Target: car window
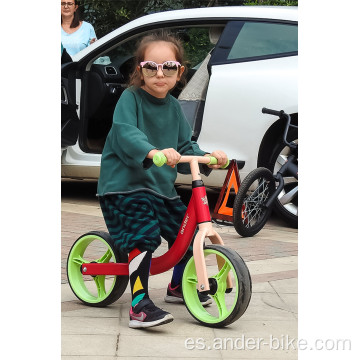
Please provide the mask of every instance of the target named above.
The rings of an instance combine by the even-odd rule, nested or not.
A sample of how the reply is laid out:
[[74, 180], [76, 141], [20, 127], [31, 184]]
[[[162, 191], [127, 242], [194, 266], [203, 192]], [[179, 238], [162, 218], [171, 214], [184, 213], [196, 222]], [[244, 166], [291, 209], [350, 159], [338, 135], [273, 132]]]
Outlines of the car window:
[[297, 26], [293, 25], [273, 23], [251, 22], [245, 22], [238, 34], [227, 57], [228, 60], [239, 59], [286, 53], [298, 51], [298, 30]]
[[180, 36], [183, 40], [184, 49], [188, 67], [196, 69], [205, 58], [210, 51], [214, 48], [216, 42], [212, 40], [211, 36], [211, 32], [213, 28], [195, 27], [191, 27], [177, 30], [177, 35], [182, 33], [186, 36]]
[[[165, 29], [174, 34], [182, 40], [184, 47], [187, 67], [191, 69], [196, 69], [204, 59], [209, 52], [213, 49], [221, 33], [223, 26], [218, 26], [211, 27], [203, 26], [176, 27], [156, 29], [153, 31]], [[94, 64], [98, 64], [120, 66], [132, 58], [139, 40], [148, 33], [142, 33], [122, 43], [95, 59]]]
[[131, 40], [124, 42], [120, 45], [113, 48], [109, 51], [94, 61], [95, 64], [104, 64], [106, 61], [106, 66], [108, 63], [117, 64], [115, 63], [120, 63], [120, 64], [125, 61], [130, 57], [132, 56], [135, 51], [137, 42], [136, 38], [134, 39], [132, 38]]

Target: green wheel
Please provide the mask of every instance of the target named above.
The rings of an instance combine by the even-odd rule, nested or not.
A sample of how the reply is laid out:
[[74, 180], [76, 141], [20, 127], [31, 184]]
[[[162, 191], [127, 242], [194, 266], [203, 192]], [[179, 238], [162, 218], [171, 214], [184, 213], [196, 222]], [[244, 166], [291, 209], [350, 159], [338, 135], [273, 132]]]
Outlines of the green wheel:
[[128, 261], [127, 255], [121, 252], [116, 251], [113, 245], [113, 241], [107, 232], [93, 231], [80, 236], [73, 245], [69, 253], [67, 263], [67, 275], [70, 287], [77, 298], [87, 305], [91, 306], [102, 307], [106, 306], [118, 300], [125, 290], [128, 283], [128, 276], [109, 276], [105, 275], [91, 276], [86, 276], [81, 273], [81, 265], [93, 262], [101, 263], [118, 262], [124, 263]]
[[[252, 290], [252, 286], [251, 279], [248, 268], [243, 260], [234, 250], [218, 245], [209, 245], [204, 248], [205, 261], [209, 278], [210, 290], [210, 295], [213, 299], [213, 303], [211, 306], [203, 307], [199, 299], [197, 291], [197, 278], [194, 259], [193, 257], [189, 260], [185, 268], [182, 283], [182, 288], [185, 304], [191, 315], [203, 325], [211, 327], [223, 327], [232, 323], [241, 317], [246, 310], [250, 301]], [[232, 281], [232, 289], [227, 289], [227, 284], [226, 280], [229, 273]], [[223, 264], [219, 271], [216, 258], [220, 258]]]

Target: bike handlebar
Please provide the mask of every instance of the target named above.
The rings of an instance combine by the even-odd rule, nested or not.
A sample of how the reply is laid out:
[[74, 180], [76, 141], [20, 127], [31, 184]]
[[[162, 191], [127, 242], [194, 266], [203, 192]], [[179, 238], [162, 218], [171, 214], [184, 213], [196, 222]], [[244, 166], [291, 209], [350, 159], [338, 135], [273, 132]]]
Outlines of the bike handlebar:
[[[201, 163], [211, 165], [215, 165], [217, 164], [217, 160], [215, 157], [211, 156], [181, 156], [179, 163], [188, 163], [194, 160], [195, 160], [199, 163]], [[167, 163], [167, 159], [165, 155], [160, 151], [155, 154], [153, 158], [153, 162], [156, 166], [160, 167]], [[229, 158], [227, 162], [224, 166], [220, 167], [222, 168], [226, 168], [229, 164], [230, 163]]]
[[289, 130], [290, 127], [297, 128], [297, 125], [291, 124], [291, 119], [290, 115], [289, 115], [282, 110], [279, 111], [270, 109], [264, 107], [263, 109], [262, 107], [262, 113], [267, 114], [273, 115], [277, 116], [286, 120], [285, 130], [283, 136], [283, 140], [284, 144], [294, 149], [298, 148], [297, 147], [297, 144], [292, 142], [293, 143], [291, 143], [287, 141], [287, 137]]
[[267, 114], [278, 116], [280, 117], [284, 115], [284, 111], [283, 110], [279, 111], [274, 110], [270, 109], [264, 107], [263, 109], [262, 107], [262, 113]]

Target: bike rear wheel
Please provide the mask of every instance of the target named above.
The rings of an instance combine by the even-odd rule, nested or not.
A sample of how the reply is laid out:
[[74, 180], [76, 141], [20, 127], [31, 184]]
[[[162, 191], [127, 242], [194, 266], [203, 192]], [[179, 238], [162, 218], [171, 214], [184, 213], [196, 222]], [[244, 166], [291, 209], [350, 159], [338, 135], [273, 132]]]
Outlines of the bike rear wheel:
[[275, 190], [275, 180], [270, 170], [266, 168], [257, 168], [248, 174], [243, 181], [235, 198], [233, 208], [233, 218], [234, 226], [238, 234], [244, 237], [251, 237], [258, 233], [264, 226], [271, 212], [271, 209], [264, 206]]
[[[248, 268], [243, 260], [234, 250], [218, 245], [209, 245], [204, 248], [205, 261], [209, 278], [210, 288], [210, 295], [213, 299], [215, 304], [204, 307], [199, 300], [197, 289], [197, 278], [194, 257], [190, 258], [185, 268], [182, 281], [182, 288], [185, 305], [192, 316], [203, 325], [211, 327], [223, 327], [232, 323], [241, 317], [247, 309], [252, 293], [252, 286], [251, 279]], [[233, 285], [233, 289], [227, 289], [227, 284], [226, 280], [229, 273], [231, 277]], [[218, 257], [222, 265], [219, 270], [217, 263]]]
[[127, 275], [121, 276], [109, 276], [105, 275], [89, 276], [82, 275], [81, 266], [84, 264], [93, 262], [100, 263], [107, 263], [112, 262], [123, 263], [128, 261], [127, 255], [121, 252], [116, 251], [113, 245], [113, 241], [107, 232], [93, 231], [83, 235], [76, 240], [69, 253], [67, 263], [67, 275], [70, 287], [77, 298], [87, 305], [98, 307], [104, 307], [118, 300], [125, 290], [127, 286], [129, 277]]

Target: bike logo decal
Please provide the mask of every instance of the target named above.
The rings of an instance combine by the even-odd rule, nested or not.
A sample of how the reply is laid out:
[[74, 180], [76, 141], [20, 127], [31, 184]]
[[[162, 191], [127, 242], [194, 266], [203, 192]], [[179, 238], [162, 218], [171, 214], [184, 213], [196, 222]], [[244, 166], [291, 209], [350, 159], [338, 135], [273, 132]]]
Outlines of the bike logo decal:
[[130, 315], [133, 320], [144, 321], [145, 317], [146, 319], [146, 314], [144, 312], [140, 312], [139, 314], [134, 313], [131, 309], [131, 313]]
[[186, 216], [184, 220], [184, 222], [181, 229], [180, 233], [183, 234], [185, 230], [189, 217], [189, 216], [187, 213]]
[[204, 205], [208, 205], [208, 201], [206, 196], [204, 197], [201, 198], [201, 199]]

